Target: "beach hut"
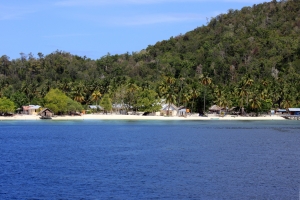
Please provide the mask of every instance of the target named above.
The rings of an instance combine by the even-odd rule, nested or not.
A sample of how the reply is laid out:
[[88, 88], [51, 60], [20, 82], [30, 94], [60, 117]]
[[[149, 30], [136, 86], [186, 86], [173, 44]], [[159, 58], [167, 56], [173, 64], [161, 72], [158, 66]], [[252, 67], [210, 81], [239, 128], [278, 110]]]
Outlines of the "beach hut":
[[222, 108], [216, 105], [214, 105], [210, 107], [209, 110], [211, 112], [219, 114], [222, 109]]
[[300, 115], [300, 108], [288, 108], [288, 111], [290, 115]]
[[41, 119], [51, 119], [54, 115], [54, 111], [53, 113], [50, 109], [46, 108], [44, 109], [43, 110], [39, 112], [39, 114], [41, 117]]
[[23, 112], [23, 114], [32, 115], [36, 115], [41, 106], [37, 105], [31, 105], [27, 106], [22, 106]]
[[164, 104], [162, 105], [161, 114], [162, 116], [166, 115], [171, 116], [176, 116], [178, 111], [178, 109], [174, 104], [170, 104], [170, 106], [169, 108], [169, 104]]
[[187, 115], [187, 113], [188, 109], [183, 108], [178, 111], [178, 115], [182, 117], [186, 117]]
[[88, 108], [92, 110], [93, 113], [99, 111], [103, 111], [104, 109], [99, 105], [89, 105]]
[[285, 109], [277, 109], [276, 112], [276, 114], [287, 114], [288, 111]]
[[112, 110], [116, 113], [124, 115], [127, 114], [126, 106], [128, 109], [128, 105], [124, 104], [112, 104]]

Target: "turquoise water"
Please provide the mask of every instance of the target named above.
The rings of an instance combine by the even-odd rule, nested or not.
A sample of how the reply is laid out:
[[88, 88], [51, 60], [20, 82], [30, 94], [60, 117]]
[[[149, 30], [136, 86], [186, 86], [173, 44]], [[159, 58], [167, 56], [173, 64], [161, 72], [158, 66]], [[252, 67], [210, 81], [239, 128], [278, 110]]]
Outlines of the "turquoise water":
[[298, 199], [300, 183], [300, 121], [266, 121], [260, 122], [246, 121], [101, 121], [2, 121], [0, 125], [0, 199]]

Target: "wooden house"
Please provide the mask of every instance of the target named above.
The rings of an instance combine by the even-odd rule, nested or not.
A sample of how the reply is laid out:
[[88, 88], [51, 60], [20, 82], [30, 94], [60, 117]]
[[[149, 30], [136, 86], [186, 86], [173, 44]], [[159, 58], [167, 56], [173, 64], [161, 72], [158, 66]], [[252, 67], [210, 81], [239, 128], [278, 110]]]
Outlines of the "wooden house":
[[39, 114], [41, 117], [41, 119], [51, 119], [54, 115], [54, 114], [50, 109], [46, 108], [42, 110]]
[[28, 106], [22, 106], [22, 108], [23, 112], [21, 113], [29, 115], [34, 115], [38, 114], [38, 110], [39, 110], [41, 106], [37, 105], [30, 105]]

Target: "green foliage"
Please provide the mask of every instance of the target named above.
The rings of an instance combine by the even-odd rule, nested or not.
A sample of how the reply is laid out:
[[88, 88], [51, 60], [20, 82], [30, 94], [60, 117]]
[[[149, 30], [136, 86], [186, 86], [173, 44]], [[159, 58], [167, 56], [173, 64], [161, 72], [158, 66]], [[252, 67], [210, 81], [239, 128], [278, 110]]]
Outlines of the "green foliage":
[[67, 112], [71, 112], [80, 111], [83, 109], [81, 104], [75, 101], [74, 101], [68, 97], [61, 91], [58, 89], [51, 89], [46, 95], [44, 99], [45, 101], [45, 107], [46, 107], [53, 111], [53, 112], [57, 114], [60, 113], [62, 114]]
[[[67, 52], [57, 51], [45, 56], [39, 52], [37, 58], [32, 54], [21, 54], [20, 59], [11, 59], [7, 55], [0, 56], [0, 96], [13, 100], [18, 107], [23, 104], [34, 103], [43, 104], [43, 99], [51, 89], [58, 88], [68, 97], [84, 105], [98, 103], [103, 94], [109, 94], [111, 98], [111, 103], [124, 105], [129, 109], [136, 109], [142, 103], [146, 105], [146, 100], [138, 95], [143, 90], [154, 90], [162, 98], [179, 106], [183, 105], [195, 111], [208, 107], [215, 103], [242, 108], [249, 112], [256, 110], [265, 111], [272, 103], [271, 108], [295, 106], [300, 105], [300, 64], [300, 20], [299, 15], [300, 1], [295, 0], [287, 1], [273, 1], [242, 8], [241, 10], [229, 10], [227, 14], [221, 14], [211, 19], [206, 26], [202, 26], [186, 33], [156, 43], [139, 52], [127, 53], [116, 55], [108, 54], [96, 60], [71, 54]], [[67, 112], [78, 108], [73, 104], [69, 110], [66, 104], [58, 106], [58, 102], [44, 102], [58, 112]], [[214, 92], [216, 86], [222, 91], [221, 95]], [[193, 88], [195, 83], [202, 85], [195, 90]], [[252, 79], [252, 85], [244, 81]], [[271, 99], [270, 103], [265, 104], [266, 99]], [[263, 81], [268, 84], [261, 87]], [[202, 78], [209, 77], [209, 81]], [[164, 77], [169, 77], [166, 81]]]
[[69, 99], [63, 92], [58, 89], [51, 89], [46, 95], [44, 99], [45, 99], [45, 107], [49, 108], [51, 110], [55, 113], [57, 114], [60, 113], [65, 113], [67, 110], [67, 104], [69, 100]]
[[155, 91], [150, 89], [145, 89], [147, 90], [144, 90], [139, 93], [139, 97], [137, 101], [137, 107], [138, 107], [140, 111], [147, 112], [155, 112], [160, 110], [161, 108], [160, 102], [158, 96], [158, 95]]
[[71, 100], [73, 99], [68, 98], [67, 100], [67, 104], [66, 111], [69, 112], [81, 112], [83, 109], [82, 105], [78, 102]]
[[0, 112], [4, 113], [13, 112], [14, 112], [15, 108], [14, 102], [10, 100], [5, 97], [1, 98], [0, 99]]
[[26, 96], [25, 94], [20, 92], [15, 92], [17, 93], [13, 93], [10, 98], [15, 104], [17, 108], [20, 108], [25, 105], [28, 105], [28, 101]]
[[105, 94], [101, 100], [100, 102], [101, 108], [102, 106], [105, 112], [110, 112], [112, 109], [112, 103], [110, 98], [108, 94]]

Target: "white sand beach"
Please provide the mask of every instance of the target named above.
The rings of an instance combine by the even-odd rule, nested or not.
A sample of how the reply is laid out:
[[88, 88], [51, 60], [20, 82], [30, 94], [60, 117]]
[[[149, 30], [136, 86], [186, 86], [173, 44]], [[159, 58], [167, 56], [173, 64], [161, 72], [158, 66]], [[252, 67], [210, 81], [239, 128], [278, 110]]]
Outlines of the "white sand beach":
[[[75, 116], [68, 116], [70, 115], [62, 116], [58, 116], [52, 117], [52, 120], [286, 120], [286, 119], [280, 116], [274, 115], [272, 116], [268, 115], [256, 117], [237, 116], [229, 115], [222, 117], [215, 115], [210, 115], [207, 117], [203, 117], [195, 115], [185, 117], [171, 116], [165, 117], [167, 116], [148, 116], [132, 115], [128, 115], [106, 114], [108, 115], [102, 114], [85, 114], [87, 115]], [[39, 115], [15, 115], [14, 116], [8, 117], [0, 116], [0, 121], [7, 120], [41, 120]]]

